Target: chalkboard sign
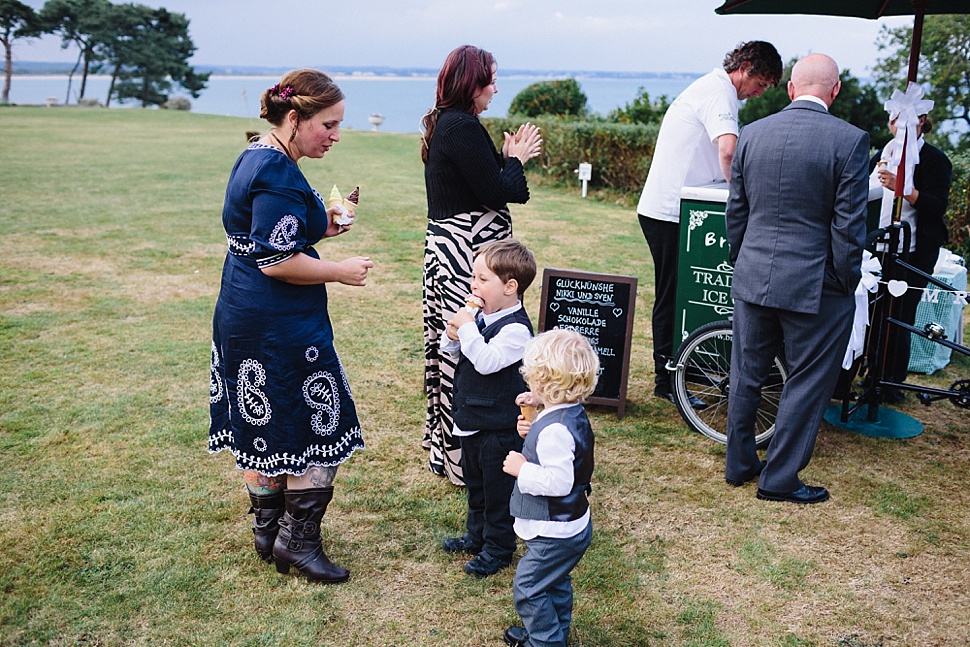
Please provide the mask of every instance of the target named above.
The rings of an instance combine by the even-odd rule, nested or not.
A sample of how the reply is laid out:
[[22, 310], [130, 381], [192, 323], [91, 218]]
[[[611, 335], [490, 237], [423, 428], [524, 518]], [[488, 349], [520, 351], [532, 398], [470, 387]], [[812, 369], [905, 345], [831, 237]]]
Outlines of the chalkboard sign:
[[624, 416], [637, 284], [636, 277], [612, 275], [546, 268], [543, 274], [540, 309], [539, 330], [544, 331], [559, 328], [574, 329], [588, 339], [599, 357], [601, 366], [598, 382], [590, 403], [617, 407], [619, 419]]

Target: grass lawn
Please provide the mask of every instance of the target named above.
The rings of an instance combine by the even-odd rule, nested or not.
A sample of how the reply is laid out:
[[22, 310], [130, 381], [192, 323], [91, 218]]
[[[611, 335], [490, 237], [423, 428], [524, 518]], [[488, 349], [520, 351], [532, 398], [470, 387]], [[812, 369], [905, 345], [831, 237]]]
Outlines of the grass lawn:
[[[461, 573], [462, 559], [440, 551], [440, 540], [463, 531], [464, 492], [428, 472], [421, 444], [424, 417], [421, 276], [426, 206], [417, 136], [349, 131], [324, 160], [302, 160], [301, 167], [317, 190], [362, 188], [358, 222], [350, 234], [318, 246], [330, 258], [367, 254], [377, 263], [366, 288], [332, 286], [330, 300], [337, 345], [352, 384], [368, 447], [340, 469], [335, 499], [324, 522], [325, 549], [353, 574], [346, 585], [327, 587], [280, 574], [254, 556], [246, 490], [229, 454], [207, 454], [207, 383], [211, 320], [226, 246], [220, 217], [227, 176], [256, 121], [181, 112], [52, 108], [0, 108], [0, 345], [0, 645], [501, 646], [502, 630], [517, 619], [512, 603], [512, 569], [482, 582]], [[830, 487], [831, 502], [805, 507], [757, 501], [753, 485], [732, 489], [723, 480], [723, 447], [688, 430], [672, 405], [652, 397], [649, 321], [652, 267], [632, 209], [580, 197], [578, 189], [534, 188], [531, 202], [513, 208], [516, 235], [536, 253], [540, 266], [639, 276], [627, 414], [621, 421], [610, 408], [590, 408], [598, 445], [593, 491], [594, 544], [573, 575], [576, 595], [571, 646], [933, 646], [970, 644], [970, 432], [967, 411], [945, 403], [901, 407], [926, 425], [924, 434], [908, 440], [875, 439], [824, 426], [805, 480]], [[970, 361], [960, 357], [939, 375], [915, 378], [945, 385], [970, 373]], [[525, 301], [534, 320], [538, 317], [538, 280]]]

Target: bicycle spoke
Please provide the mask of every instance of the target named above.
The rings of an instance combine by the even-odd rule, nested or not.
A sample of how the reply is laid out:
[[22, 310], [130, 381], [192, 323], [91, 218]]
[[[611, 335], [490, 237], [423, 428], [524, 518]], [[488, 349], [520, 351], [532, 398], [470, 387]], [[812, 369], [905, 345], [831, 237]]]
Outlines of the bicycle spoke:
[[[716, 322], [699, 327], [683, 343], [675, 360], [677, 368], [674, 374], [673, 394], [675, 402], [683, 418], [692, 429], [718, 442], [726, 443], [728, 400], [730, 388], [730, 362], [732, 342], [732, 332], [729, 322]], [[768, 440], [774, 431], [774, 422], [786, 376], [783, 364], [778, 359], [764, 387], [755, 422], [756, 443], [762, 444]], [[692, 397], [704, 402], [704, 408], [695, 409], [690, 406]]]

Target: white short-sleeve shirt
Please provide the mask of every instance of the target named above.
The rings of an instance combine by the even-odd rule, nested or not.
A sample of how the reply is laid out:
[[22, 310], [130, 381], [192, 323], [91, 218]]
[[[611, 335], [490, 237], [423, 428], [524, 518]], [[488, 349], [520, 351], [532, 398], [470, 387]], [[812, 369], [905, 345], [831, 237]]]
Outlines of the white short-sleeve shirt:
[[738, 114], [740, 103], [737, 92], [728, 75], [722, 68], [716, 68], [687, 87], [668, 108], [661, 125], [651, 166], [637, 208], [637, 214], [660, 220], [675, 222], [680, 220], [680, 189], [685, 186], [702, 186], [726, 180], [720, 167], [717, 140], [721, 135], [729, 134], [738, 135]]

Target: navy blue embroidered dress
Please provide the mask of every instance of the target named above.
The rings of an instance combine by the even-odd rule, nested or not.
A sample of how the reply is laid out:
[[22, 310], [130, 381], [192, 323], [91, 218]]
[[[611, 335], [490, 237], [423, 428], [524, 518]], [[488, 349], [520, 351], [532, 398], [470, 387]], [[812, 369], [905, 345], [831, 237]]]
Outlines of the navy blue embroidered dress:
[[327, 210], [319, 194], [313, 190], [296, 164], [278, 148], [253, 143], [239, 156], [228, 182], [223, 217], [228, 246], [214, 318], [210, 370], [210, 452], [232, 451], [238, 468], [271, 476], [284, 474], [302, 475], [309, 466], [336, 466], [365, 446], [349, 385], [334, 346], [325, 285], [294, 285], [266, 276], [260, 268], [283, 262], [298, 252], [319, 258], [312, 245], [322, 239], [328, 226]]

